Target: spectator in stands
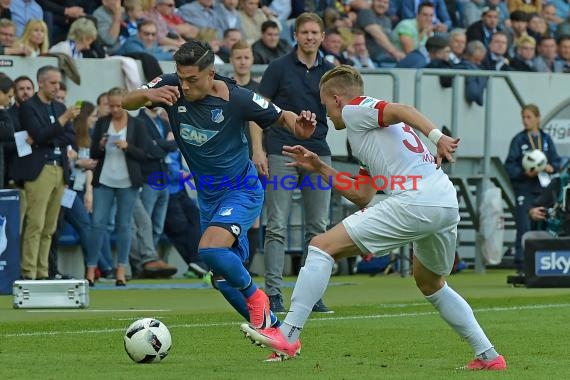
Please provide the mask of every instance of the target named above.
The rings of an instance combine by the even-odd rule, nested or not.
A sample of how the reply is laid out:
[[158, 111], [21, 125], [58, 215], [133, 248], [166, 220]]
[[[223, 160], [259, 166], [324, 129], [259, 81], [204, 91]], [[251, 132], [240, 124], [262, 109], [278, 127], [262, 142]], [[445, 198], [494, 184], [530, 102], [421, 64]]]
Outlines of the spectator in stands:
[[468, 42], [475, 40], [481, 41], [487, 48], [491, 40], [492, 35], [502, 29], [498, 26], [499, 22], [499, 9], [495, 6], [487, 6], [482, 9], [482, 15], [480, 20], [468, 26], [466, 33]]
[[55, 99], [56, 100], [64, 104], [66, 104], [67, 88], [66, 84], [62, 81], [60, 84], [59, 89], [57, 92]]
[[526, 172], [522, 166], [522, 159], [525, 153], [537, 149], [543, 151], [548, 161], [545, 172], [550, 174], [560, 170], [561, 160], [551, 137], [540, 128], [540, 110], [535, 104], [527, 104], [522, 109], [521, 113], [524, 129], [513, 137], [505, 163], [505, 167], [511, 181], [516, 198], [515, 219], [517, 231], [516, 235], [514, 263], [518, 273], [524, 273], [524, 253], [522, 249], [521, 238], [530, 228], [529, 211], [537, 197], [544, 191], [538, 178], [541, 174], [534, 170]]
[[267, 12], [267, 7], [265, 12], [259, 7], [260, 1], [258, 0], [240, 0], [239, 11], [240, 23], [241, 25], [243, 38], [250, 44], [252, 44], [261, 38], [261, 27], [264, 22], [270, 20], [275, 21], [279, 26], [280, 31], [281, 27], [277, 18], [272, 15], [272, 12]]
[[30, 98], [34, 95], [34, 84], [31, 78], [25, 76], [21, 76], [14, 79], [15, 93], [15, 99], [14, 97], [15, 102], [14, 106], [19, 107], [22, 103]]
[[202, 277], [208, 273], [208, 268], [201, 260], [198, 252], [198, 248], [201, 235], [199, 211], [194, 200], [190, 198], [185, 188], [180, 186], [180, 178], [185, 178], [189, 176], [188, 168], [184, 168], [182, 157], [179, 150], [169, 154], [168, 172], [169, 184], [168, 188], [170, 193], [164, 228], [164, 232], [188, 266], [188, 272], [184, 275], [187, 277]]
[[532, 14], [529, 16], [529, 20], [527, 28], [527, 33], [533, 37], [534, 37], [538, 44], [541, 40], [541, 39], [549, 36], [553, 36], [555, 34], [550, 33], [547, 26], [546, 22], [542, 16], [538, 14]]
[[188, 23], [198, 29], [197, 30], [208, 27], [216, 27], [216, 15], [214, 9], [214, 0], [196, 0], [180, 7], [179, 10], [180, 17], [187, 23]]
[[131, 246], [132, 232], [131, 224], [134, 204], [138, 196], [139, 190], [145, 181], [141, 172], [141, 165], [146, 159], [145, 149], [148, 145], [148, 138], [145, 127], [141, 121], [131, 116], [122, 108], [121, 103], [125, 92], [119, 88], [114, 88], [109, 91], [108, 96], [110, 115], [99, 119], [94, 128], [90, 153], [91, 158], [98, 160], [93, 176], [93, 206], [91, 248], [87, 262], [87, 270], [86, 279], [92, 283], [95, 278], [95, 270], [103, 241], [103, 234], [107, 225], [112, 204], [115, 199], [117, 209], [115, 219], [117, 255], [116, 286], [126, 286], [125, 270]]
[[20, 36], [23, 31], [25, 26], [27, 22], [34, 19], [39, 20], [43, 20], [44, 18], [43, 10], [39, 4], [34, 0], [11, 0], [10, 9], [12, 15], [11, 19], [14, 23], [16, 27], [16, 36]]
[[[279, 24], [283, 26], [284, 28], [287, 27], [287, 22], [291, 14], [292, 8], [292, 0], [272, 0], [272, 1], [265, 2], [269, 5], [262, 5], [262, 10], [271, 15], [277, 17]], [[365, 3], [367, 3], [367, 0], [356, 0]], [[267, 7], [267, 10], [263, 9]]]
[[512, 70], [509, 64], [509, 60], [506, 55], [507, 51], [508, 43], [508, 39], [507, 34], [501, 31], [498, 31], [492, 35], [490, 43], [489, 43], [487, 55], [483, 61], [481, 66], [483, 70], [502, 71], [508, 71]]
[[0, 18], [8, 19], [11, 20], [12, 18], [12, 13], [10, 7], [11, 0], [0, 0]]
[[[20, 122], [20, 107], [23, 102], [31, 98], [34, 94], [34, 83], [31, 78], [23, 75], [18, 77], [14, 81], [14, 91], [15, 89], [14, 103], [9, 110], [14, 126], [14, 131], [20, 131], [22, 130]], [[20, 231], [23, 231], [23, 222], [27, 205], [26, 194], [23, 188], [23, 182], [19, 180], [19, 176], [16, 172], [18, 169], [17, 164], [17, 152], [14, 152], [9, 161], [8, 166], [8, 176], [20, 190]], [[29, 136], [27, 141], [30, 145], [34, 142]]]
[[563, 23], [562, 23], [558, 25], [557, 31], [555, 35], [556, 38], [559, 38], [566, 35], [570, 35], [570, 13], [568, 17]]
[[507, 55], [510, 57], [515, 57], [517, 49], [516, 46], [516, 42], [522, 37], [528, 35], [527, 28], [528, 26], [529, 14], [521, 11], [513, 11], [510, 16], [511, 23], [510, 27], [505, 29], [506, 34], [507, 33], [509, 41], [509, 47]]
[[537, 70], [534, 66], [534, 62], [536, 47], [536, 42], [533, 37], [526, 35], [521, 37], [517, 40], [515, 44], [516, 48], [516, 54], [514, 58], [510, 61], [510, 65], [514, 71], [536, 72]]
[[133, 277], [138, 278], [169, 278], [177, 272], [177, 268], [168, 264], [159, 258], [153, 239], [153, 224], [151, 218], [148, 214], [143, 205], [140, 198], [137, 197], [134, 203], [132, 225], [133, 231], [129, 261]]
[[15, 126], [13, 122], [12, 117], [8, 111], [11, 102], [14, 95], [14, 82], [8, 76], [3, 73], [0, 73], [0, 189], [6, 188], [9, 182], [8, 169], [8, 164], [10, 160], [10, 157], [16, 149], [15, 140], [14, 141]]
[[348, 58], [345, 55], [343, 44], [343, 38], [341, 34], [337, 28], [330, 28], [325, 31], [325, 36], [321, 45], [320, 50], [324, 56], [325, 60], [326, 60], [336, 65], [344, 64], [353, 66], [353, 62]]
[[120, 47], [116, 52], [116, 55], [128, 55], [134, 53], [146, 53], [152, 55], [159, 61], [163, 60], [168, 61], [172, 61], [172, 53], [166, 51], [157, 44], [157, 27], [153, 20], [144, 20], [138, 27], [137, 35], [128, 38]]
[[[481, 41], [475, 40], [467, 44], [462, 60], [457, 64], [452, 67], [456, 69], [475, 70], [482, 70], [481, 64], [487, 53], [487, 49]], [[483, 97], [487, 82], [487, 77], [479, 77], [469, 76], [465, 78], [465, 100], [470, 105], [474, 102], [482, 107], [483, 104]]]
[[360, 68], [375, 68], [376, 66], [369, 53], [366, 45], [365, 32], [359, 29], [354, 29], [352, 33], [353, 33], [353, 41], [351, 45], [347, 49], [347, 58], [353, 61], [353, 67]]
[[66, 38], [71, 22], [76, 19], [91, 13], [91, 6], [98, 3], [91, 0], [37, 0], [38, 3], [44, 11], [44, 19], [49, 25], [49, 31], [51, 35], [50, 40], [54, 43], [60, 42]]
[[56, 229], [61, 199], [64, 189], [64, 183], [69, 179], [69, 172], [63, 169], [68, 167], [67, 146], [73, 143], [75, 137], [71, 122], [79, 113], [79, 107], [74, 106], [67, 108], [55, 99], [61, 80], [61, 74], [58, 68], [51, 66], [43, 66], [37, 71], [38, 92], [27, 101], [23, 102], [20, 107], [20, 123], [22, 128], [27, 131], [33, 142], [31, 155], [17, 158], [14, 167], [15, 180], [23, 183], [27, 201], [24, 228], [22, 233], [25, 238], [22, 242], [22, 277], [29, 279], [48, 279], [48, 261], [51, 239]]
[[108, 100], [107, 92], [105, 92], [100, 94], [97, 98], [97, 117], [99, 118], [107, 116], [110, 114]]
[[392, 35], [392, 40], [395, 46], [406, 54], [419, 47], [424, 45], [429, 37], [433, 35], [433, 27], [434, 7], [433, 3], [428, 2], [424, 2], [420, 4], [416, 18], [402, 20], [396, 26]]
[[466, 30], [461, 28], [457, 28], [452, 30], [449, 34], [449, 40], [450, 52], [449, 61], [454, 64], [456, 64], [460, 62], [463, 56], [464, 51], [466, 46]]
[[254, 56], [254, 64], [269, 64], [271, 61], [284, 55], [291, 51], [291, 47], [287, 41], [280, 38], [280, 33], [278, 24], [272, 20], [264, 21], [261, 27], [261, 38], [252, 45], [252, 49]]
[[540, 13], [543, 1], [544, 0], [507, 0], [507, 2], [509, 13], [511, 13], [518, 10], [522, 11], [526, 13]]
[[155, 7], [156, 0], [141, 0], [142, 8], [144, 12], [143, 18], [154, 21], [157, 29], [157, 41], [158, 45], [167, 50], [175, 50], [186, 41], [173, 31], [168, 25], [162, 16]]
[[30, 20], [26, 25], [20, 38], [15, 42], [15, 46], [22, 45], [31, 52], [29, 56], [36, 57], [47, 53], [50, 45], [47, 26], [45, 22], [41, 20]]
[[[143, 178], [153, 178], [152, 175], [156, 173], [167, 173], [167, 158], [169, 153], [176, 151], [178, 147], [166, 117], [161, 115], [163, 110], [159, 108], [152, 109], [144, 108], [139, 112], [138, 117], [146, 127], [147, 134], [150, 138], [148, 147], [145, 149], [147, 157], [146, 162], [141, 166]], [[154, 247], [156, 248], [163, 231], [166, 214], [169, 192], [165, 182], [168, 178], [158, 177], [151, 183], [144, 183], [140, 195], [141, 200], [144, 207], [151, 219], [152, 223], [152, 232]]]
[[93, 201], [92, 172], [96, 165], [96, 161], [90, 158], [91, 136], [91, 132], [98, 118], [98, 110], [91, 102], [83, 101], [81, 105], [81, 110], [78, 116], [74, 121], [74, 126], [76, 139], [75, 140], [74, 149], [77, 153], [74, 166], [72, 169], [73, 184], [72, 188], [78, 192], [78, 197], [83, 202], [86, 213], [92, 213], [93, 209]]
[[414, 69], [424, 68], [431, 62], [435, 60], [443, 61], [447, 62], [449, 58], [450, 48], [447, 39], [439, 36], [431, 36], [426, 42], [425, 46], [421, 46], [411, 52], [402, 60], [397, 64], [396, 68], [416, 68]]
[[[317, 124], [316, 130], [308, 140], [298, 140], [289, 132], [281, 128], [268, 128], [266, 155], [262, 145], [261, 128], [252, 129], [253, 159], [260, 174], [282, 177], [288, 175], [316, 184], [317, 176], [285, 165], [288, 160], [282, 153], [282, 145], [298, 145], [309, 146], [330, 164], [330, 149], [326, 141], [326, 136], [328, 129], [325, 112], [318, 95], [319, 80], [325, 72], [334, 66], [320, 56], [317, 48], [324, 38], [324, 25], [319, 16], [313, 13], [303, 13], [296, 19], [295, 34], [298, 44], [294, 51], [272, 62], [264, 72], [260, 86], [260, 94], [268, 98], [281, 108], [285, 106], [294, 112], [309, 110], [316, 114]], [[284, 244], [292, 200], [292, 191], [277, 187], [267, 186], [266, 191], [267, 223], [264, 257], [265, 261], [265, 289], [270, 301], [272, 311], [277, 312], [285, 311], [281, 293], [285, 254]], [[305, 215], [305, 247], [313, 236], [326, 230], [330, 203], [330, 190], [313, 191], [308, 187], [303, 187], [302, 192]], [[313, 311], [330, 312], [320, 300]]]
[[31, 50], [25, 45], [20, 43], [17, 45], [15, 45], [16, 30], [15, 24], [10, 20], [6, 19], [0, 19], [0, 55], [18, 55], [27, 56], [31, 55]]
[[186, 23], [180, 15], [174, 13], [175, 9], [175, 0], [156, 0], [156, 8], [157, 10], [165, 20], [168, 27], [181, 37], [186, 39], [193, 38], [198, 34], [199, 28], [193, 25]]
[[397, 4], [398, 7], [397, 14], [401, 20], [412, 19], [417, 18], [420, 12], [421, 4], [427, 3], [431, 3], [434, 11], [434, 17], [432, 17], [433, 27], [433, 31], [439, 33], [444, 33], [451, 29], [452, 23], [444, 0], [426, 0], [422, 2], [419, 2], [415, 0], [401, 0], [399, 2], [394, 0], [393, 6]]
[[562, 23], [564, 19], [557, 16], [557, 13], [555, 5], [550, 3], [546, 3], [542, 8], [541, 14], [546, 22], [548, 27], [549, 33], [555, 35], [558, 29], [558, 25]]
[[[12, 121], [14, 125], [15, 131], [21, 131], [22, 129], [20, 124], [19, 115], [20, 105], [34, 95], [34, 84], [31, 78], [24, 76], [18, 76], [14, 81], [14, 104], [10, 107], [9, 112], [12, 117]], [[32, 143], [33, 142], [30, 138], [29, 142]]]
[[[251, 72], [251, 68], [253, 64], [253, 54], [251, 46], [246, 41], [239, 41], [233, 45], [231, 49], [230, 62], [232, 65], [234, 72], [233, 79], [236, 80], [237, 84], [241, 86], [249, 89], [254, 92], [259, 92], [259, 83], [252, 78]], [[250, 141], [249, 137], [247, 141]], [[246, 129], [247, 134], [248, 129]]]
[[373, 61], [379, 66], [393, 66], [399, 60], [404, 58], [405, 54], [394, 46], [390, 40], [390, 36], [392, 32], [392, 23], [387, 14], [389, 6], [389, 0], [373, 0], [372, 5], [370, 9], [362, 9], [358, 14], [355, 24], [356, 27], [362, 29], [365, 33], [367, 49]]
[[570, 73], [570, 35], [562, 35], [558, 40], [558, 52], [560, 60], [563, 65], [562, 72], [566, 73]]
[[118, 49], [121, 43], [120, 35], [122, 23], [124, 18], [120, 0], [102, 0], [102, 5], [97, 8], [93, 14], [97, 21], [97, 28], [102, 41], [108, 52], [112, 54], [114, 52]]
[[217, 14], [216, 21], [216, 29], [222, 33], [221, 38], [225, 37], [225, 32], [230, 29], [234, 30], [235, 28], [241, 32], [241, 22], [237, 8], [238, 4], [238, 0], [223, 0], [215, 3], [214, 6], [214, 14]]
[[240, 30], [235, 28], [231, 28], [224, 30], [223, 39], [221, 40], [218, 52], [216, 54], [226, 63], [230, 63], [230, 56], [232, 48], [234, 44], [241, 40], [242, 35]]
[[84, 17], [74, 21], [69, 30], [69, 33], [66, 40], [53, 45], [49, 50], [50, 53], [62, 53], [74, 59], [80, 59], [84, 57], [82, 51], [89, 50], [97, 38], [97, 29], [93, 21]]
[[538, 72], [563, 72], [564, 65], [562, 61], [557, 60], [557, 46], [555, 38], [551, 36], [548, 36], [541, 39], [538, 46], [538, 55], [534, 59], [534, 66]]
[[[457, 13], [459, 17], [458, 23], [455, 25], [465, 28], [481, 19], [481, 10], [480, 8], [487, 4], [485, 1], [475, 0], [457, 0], [456, 5]], [[453, 16], [450, 14], [451, 18]]]
[[143, 9], [141, 4], [141, 0], [125, 0], [123, 5], [125, 14], [121, 23], [119, 42], [121, 44], [128, 38], [136, 35], [138, 30], [138, 25], [145, 19], [143, 18], [144, 14]]
[[[233, 65], [234, 74], [233, 79], [235, 79], [238, 85], [249, 89], [254, 92], [259, 93], [259, 83], [252, 78], [251, 69], [253, 62], [253, 54], [251, 46], [246, 41], [239, 41], [231, 47], [230, 63]], [[259, 247], [260, 238], [259, 233], [260, 222], [258, 217], [247, 233], [249, 248], [249, 256], [245, 267], [249, 270]], [[251, 126], [245, 130], [247, 140], [249, 143], [249, 157], [251, 158], [253, 154], [250, 129], [259, 127]], [[251, 276], [256, 275], [250, 271]]]
[[91, 221], [89, 215], [92, 210], [92, 189], [91, 185], [92, 171], [96, 165], [96, 161], [89, 159], [89, 148], [90, 144], [89, 129], [96, 121], [96, 113], [95, 106], [89, 102], [82, 102], [79, 114], [73, 121], [73, 125], [75, 133], [75, 142], [68, 146], [67, 153], [70, 174], [67, 188], [77, 192], [70, 208], [61, 207], [56, 231], [52, 237], [49, 258], [49, 279], [69, 279], [70, 277], [58, 272], [58, 254], [59, 240], [67, 223], [75, 230], [79, 238], [79, 243], [82, 249], [85, 261], [88, 256], [88, 252], [90, 248]]

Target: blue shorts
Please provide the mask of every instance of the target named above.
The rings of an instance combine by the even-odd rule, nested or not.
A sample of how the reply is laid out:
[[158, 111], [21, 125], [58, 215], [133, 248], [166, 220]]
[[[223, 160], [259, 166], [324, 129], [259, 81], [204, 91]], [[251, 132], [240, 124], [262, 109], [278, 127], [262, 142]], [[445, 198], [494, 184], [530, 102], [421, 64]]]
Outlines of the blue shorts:
[[214, 225], [224, 226], [236, 236], [236, 242], [232, 248], [240, 257], [243, 262], [247, 261], [249, 254], [249, 245], [247, 237], [247, 232], [255, 222], [259, 216], [263, 205], [264, 195], [264, 191], [260, 181], [257, 180], [258, 186], [253, 185], [237, 190], [229, 190], [223, 193], [217, 201], [209, 204], [203, 204], [199, 201], [200, 209], [200, 214], [201, 232], [203, 233], [207, 227]]

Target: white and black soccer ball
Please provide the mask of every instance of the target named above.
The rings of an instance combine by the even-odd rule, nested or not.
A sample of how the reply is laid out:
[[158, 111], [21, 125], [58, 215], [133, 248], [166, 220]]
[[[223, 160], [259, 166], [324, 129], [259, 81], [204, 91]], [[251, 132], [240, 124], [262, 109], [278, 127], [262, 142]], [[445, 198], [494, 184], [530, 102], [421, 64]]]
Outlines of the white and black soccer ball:
[[547, 156], [540, 150], [536, 149], [534, 150], [525, 152], [522, 159], [522, 163], [523, 169], [527, 172], [533, 170], [539, 172], [543, 171], [546, 167], [548, 163]]
[[124, 344], [125, 350], [131, 359], [138, 363], [157, 363], [164, 359], [168, 354], [172, 345], [171, 335], [168, 329], [160, 320], [151, 318], [145, 318], [136, 321], [128, 327], [124, 336]]

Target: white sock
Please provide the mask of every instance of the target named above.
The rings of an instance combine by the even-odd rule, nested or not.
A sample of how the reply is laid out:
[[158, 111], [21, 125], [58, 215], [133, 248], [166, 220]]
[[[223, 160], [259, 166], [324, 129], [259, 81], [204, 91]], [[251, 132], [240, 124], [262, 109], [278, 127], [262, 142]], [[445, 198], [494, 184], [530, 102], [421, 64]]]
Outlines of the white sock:
[[441, 317], [464, 339], [470, 344], [476, 355], [487, 354], [487, 360], [491, 360], [498, 355], [492, 345], [475, 318], [472, 309], [465, 300], [445, 283], [442, 288], [432, 295], [424, 297], [439, 311]]
[[291, 300], [291, 305], [283, 324], [279, 327], [281, 331], [291, 344], [297, 340], [303, 327], [311, 312], [314, 305], [325, 293], [333, 268], [334, 260], [329, 254], [314, 246], [308, 246], [308, 253], [305, 264], [301, 269], [294, 288]]

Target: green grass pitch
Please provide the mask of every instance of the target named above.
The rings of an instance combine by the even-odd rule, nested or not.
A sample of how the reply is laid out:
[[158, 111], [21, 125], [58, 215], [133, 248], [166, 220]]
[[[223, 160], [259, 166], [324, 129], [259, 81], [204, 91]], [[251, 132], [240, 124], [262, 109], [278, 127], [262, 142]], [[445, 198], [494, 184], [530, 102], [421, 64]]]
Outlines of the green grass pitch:
[[[570, 291], [566, 289], [538, 289], [514, 288], [506, 284], [507, 271], [493, 270], [483, 275], [467, 272], [449, 277], [449, 284], [467, 299], [488, 336], [507, 360], [509, 370], [501, 373], [464, 372], [455, 369], [472, 359], [472, 351], [439, 317], [433, 308], [420, 294], [411, 278], [402, 278], [396, 275], [371, 277], [363, 275], [334, 277], [325, 297], [326, 304], [336, 311], [332, 315], [312, 315], [302, 334], [303, 345], [300, 358], [279, 363], [263, 363], [269, 352], [250, 344], [239, 330], [240, 318], [214, 289], [159, 289], [91, 290], [91, 306], [85, 310], [12, 310], [12, 296], [0, 296], [0, 379], [232, 379], [431, 379], [568, 379], [568, 348], [570, 337], [567, 326], [570, 313]], [[123, 349], [123, 331], [134, 320], [143, 317], [157, 317], [170, 328], [174, 347], [162, 363], [146, 365], [132, 363]], [[160, 283], [186, 283], [192, 280], [171, 280]], [[289, 287], [284, 296], [287, 307], [291, 291]], [[262, 284], [262, 278], [256, 278], [257, 283]]]

